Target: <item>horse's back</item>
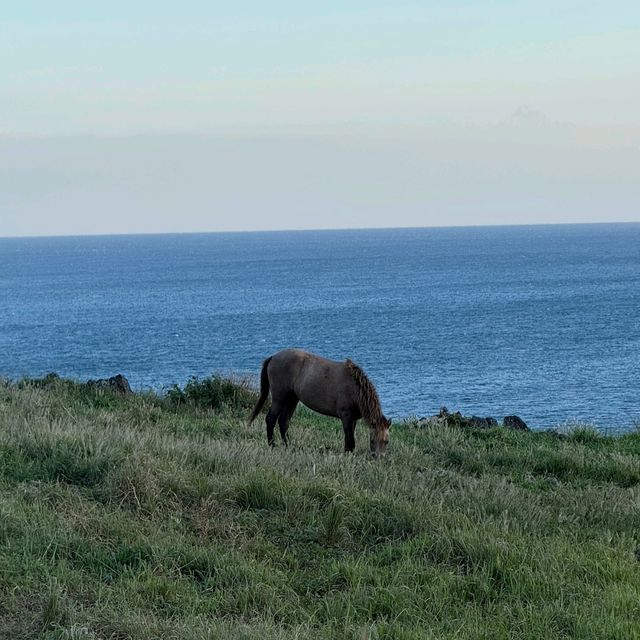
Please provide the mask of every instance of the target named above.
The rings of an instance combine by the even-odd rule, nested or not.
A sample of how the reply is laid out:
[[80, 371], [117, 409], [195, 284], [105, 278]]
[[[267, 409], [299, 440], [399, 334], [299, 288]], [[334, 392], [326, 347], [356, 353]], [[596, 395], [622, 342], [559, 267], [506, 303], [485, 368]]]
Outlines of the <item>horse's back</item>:
[[314, 410], [327, 415], [337, 415], [353, 404], [354, 400], [353, 381], [343, 362], [332, 360], [298, 349], [287, 349], [274, 355], [269, 365], [269, 379], [277, 397], [292, 393], [304, 404]]
[[291, 348], [282, 350], [271, 356], [269, 368], [270, 371], [287, 371], [294, 370], [300, 367], [303, 363], [307, 354], [304, 350]]
[[329, 369], [343, 367], [345, 363], [325, 358], [316, 354], [296, 348], [289, 348], [280, 351], [271, 356], [271, 362], [279, 369], [294, 369], [304, 367], [311, 370], [320, 368]]

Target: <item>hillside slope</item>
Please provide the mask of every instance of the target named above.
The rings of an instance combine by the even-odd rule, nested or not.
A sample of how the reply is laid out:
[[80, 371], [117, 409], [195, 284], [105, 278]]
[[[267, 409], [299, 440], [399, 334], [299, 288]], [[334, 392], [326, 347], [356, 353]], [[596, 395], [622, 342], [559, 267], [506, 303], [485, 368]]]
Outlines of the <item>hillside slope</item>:
[[290, 449], [267, 449], [261, 418], [249, 429], [243, 423], [253, 396], [244, 391], [221, 397], [218, 409], [204, 409], [178, 389], [164, 399], [149, 394], [119, 397], [55, 379], [42, 382], [0, 385], [0, 638], [86, 639], [90, 638], [271, 639], [359, 639], [640, 638], [640, 433], [608, 439], [586, 430], [567, 436], [496, 429], [471, 431], [419, 427], [410, 421], [393, 427], [389, 454], [381, 462], [368, 459], [366, 427], [359, 425], [356, 455], [343, 455], [340, 423], [301, 410], [293, 417]]

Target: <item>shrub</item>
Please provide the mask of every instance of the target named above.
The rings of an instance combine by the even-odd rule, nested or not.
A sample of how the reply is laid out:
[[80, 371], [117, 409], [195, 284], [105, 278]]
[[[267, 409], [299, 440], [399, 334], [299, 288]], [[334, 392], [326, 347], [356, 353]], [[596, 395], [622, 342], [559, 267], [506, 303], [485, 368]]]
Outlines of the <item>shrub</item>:
[[253, 407], [257, 399], [255, 391], [251, 387], [248, 380], [226, 378], [217, 374], [210, 377], [201, 379], [195, 376], [190, 377], [183, 390], [175, 383], [166, 393], [166, 398], [169, 404], [174, 407], [187, 405], [197, 408], [219, 410], [226, 408], [242, 410], [247, 410]]

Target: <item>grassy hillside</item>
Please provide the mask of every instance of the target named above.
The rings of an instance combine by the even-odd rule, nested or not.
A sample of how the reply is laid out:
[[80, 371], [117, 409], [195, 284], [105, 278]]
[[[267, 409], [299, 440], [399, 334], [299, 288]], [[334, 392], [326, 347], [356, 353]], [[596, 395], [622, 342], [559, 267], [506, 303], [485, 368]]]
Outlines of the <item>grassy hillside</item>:
[[[368, 459], [366, 429], [360, 425], [356, 455], [344, 456], [340, 423], [302, 411], [293, 416], [290, 449], [267, 449], [262, 419], [248, 429], [242, 422], [254, 397], [247, 391], [216, 381], [173, 390], [167, 398], [139, 395], [122, 398], [56, 379], [20, 385], [0, 384], [0, 638], [88, 639], [93, 638], [267, 639], [361, 639], [640, 638], [640, 432], [615, 439], [580, 430], [567, 437], [493, 429], [472, 431], [420, 427], [409, 422], [393, 426], [390, 452], [382, 462]], [[217, 409], [202, 408], [210, 399]]]

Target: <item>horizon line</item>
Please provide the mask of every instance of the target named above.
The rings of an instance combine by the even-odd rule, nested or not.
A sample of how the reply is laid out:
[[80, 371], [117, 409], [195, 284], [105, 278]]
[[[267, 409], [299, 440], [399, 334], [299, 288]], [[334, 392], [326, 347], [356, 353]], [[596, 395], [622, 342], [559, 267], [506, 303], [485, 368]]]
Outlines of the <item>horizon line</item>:
[[314, 233], [344, 231], [382, 231], [405, 230], [444, 229], [458, 229], [493, 228], [571, 226], [640, 225], [640, 220], [635, 221], [597, 221], [575, 222], [534, 222], [505, 224], [501, 223], [489, 223], [452, 225], [392, 226], [305, 228], [260, 229], [199, 230], [191, 231], [145, 231], [102, 233], [41, 234], [25, 235], [0, 235], [0, 240], [22, 239], [71, 238], [125, 237], [132, 236], [205, 235], [276, 233]]

